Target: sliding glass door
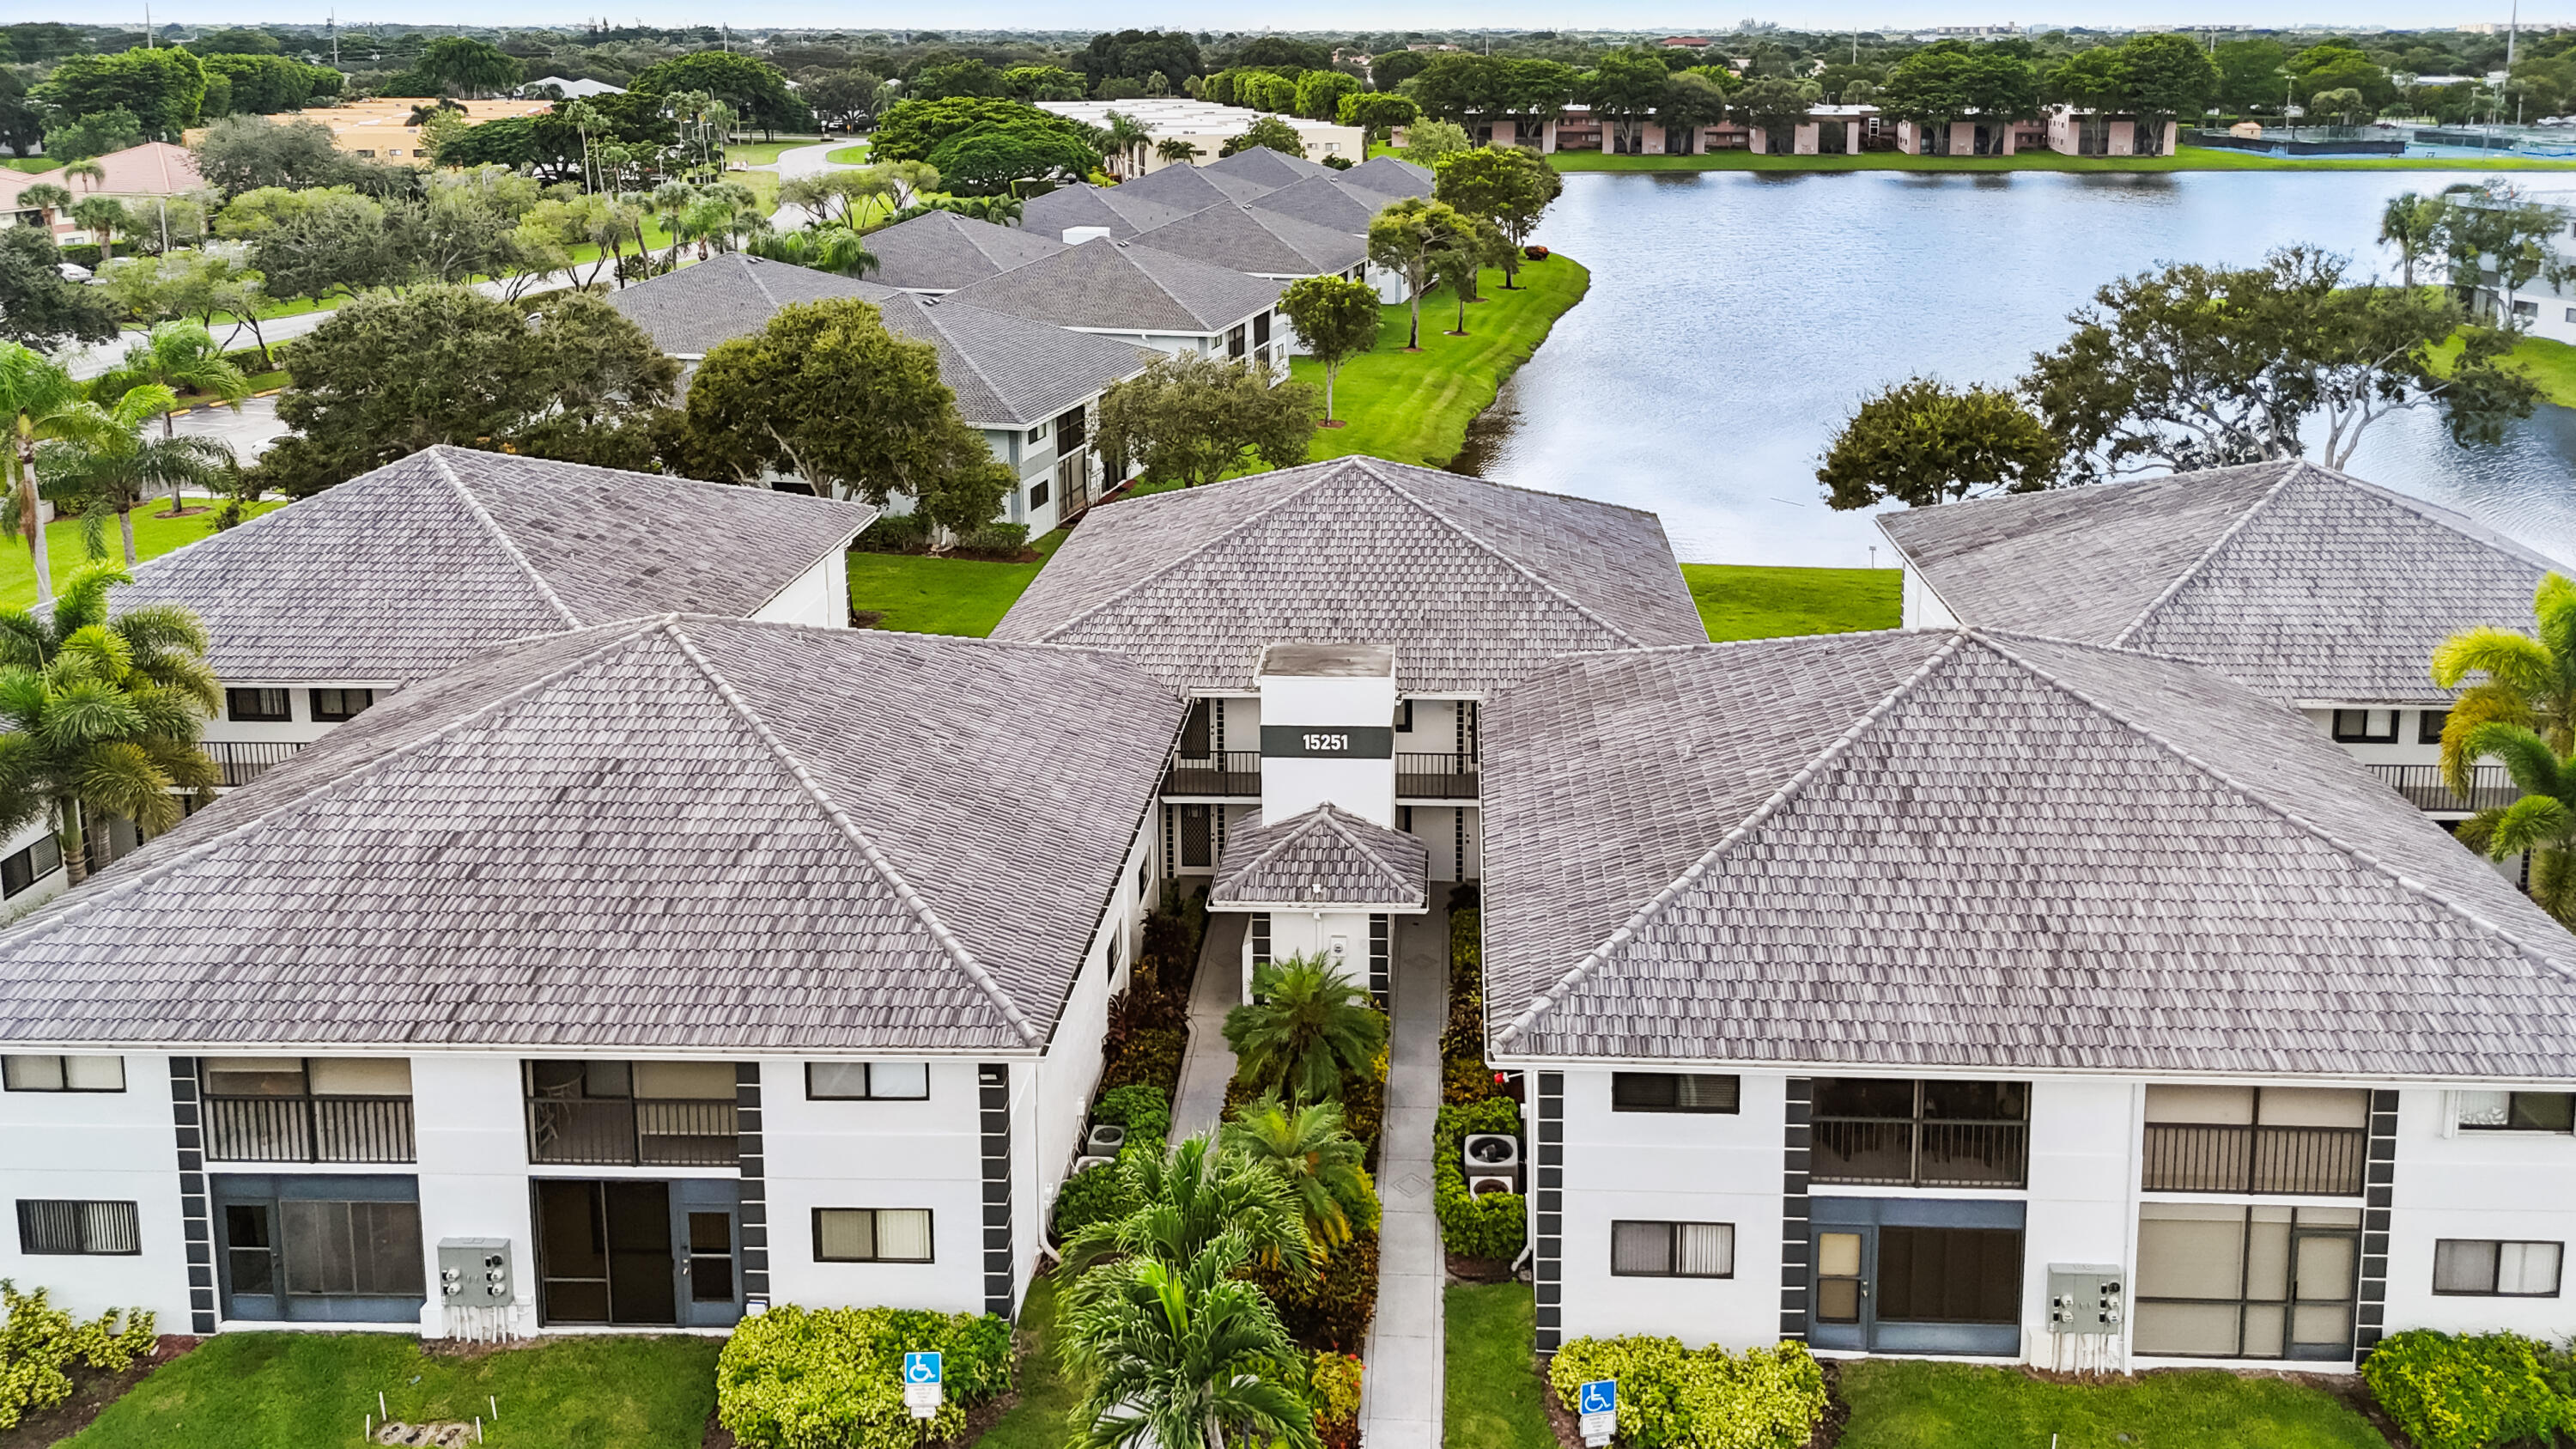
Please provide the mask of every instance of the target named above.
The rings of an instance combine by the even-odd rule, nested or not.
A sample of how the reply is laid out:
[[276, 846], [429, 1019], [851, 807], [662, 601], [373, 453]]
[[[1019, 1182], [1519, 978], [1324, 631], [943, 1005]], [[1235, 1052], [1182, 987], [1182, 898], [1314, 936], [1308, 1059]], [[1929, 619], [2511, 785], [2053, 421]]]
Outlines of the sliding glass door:
[[2023, 1241], [2022, 1204], [1927, 1200], [1815, 1198], [1811, 1200], [1809, 1340], [1818, 1347], [1872, 1351], [2011, 1355], [2019, 1352]]

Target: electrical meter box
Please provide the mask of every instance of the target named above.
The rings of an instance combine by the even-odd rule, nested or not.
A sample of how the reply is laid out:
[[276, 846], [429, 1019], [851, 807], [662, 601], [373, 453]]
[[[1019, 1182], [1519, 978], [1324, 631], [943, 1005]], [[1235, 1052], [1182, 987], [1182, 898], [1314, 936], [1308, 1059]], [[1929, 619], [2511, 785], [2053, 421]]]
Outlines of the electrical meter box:
[[515, 1292], [510, 1239], [504, 1238], [443, 1238], [438, 1245], [439, 1279], [442, 1301], [449, 1306], [496, 1306], [512, 1304]]
[[2125, 1316], [2125, 1272], [2116, 1265], [2050, 1264], [2047, 1268], [2051, 1332], [2059, 1334], [2116, 1335]]

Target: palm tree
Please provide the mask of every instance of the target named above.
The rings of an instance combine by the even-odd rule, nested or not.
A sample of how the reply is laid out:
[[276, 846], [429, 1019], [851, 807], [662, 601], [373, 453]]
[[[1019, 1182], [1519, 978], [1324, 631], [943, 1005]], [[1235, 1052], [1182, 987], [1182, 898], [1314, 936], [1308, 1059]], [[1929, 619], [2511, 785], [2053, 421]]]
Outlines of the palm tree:
[[1222, 1234], [1240, 1235], [1250, 1252], [1306, 1270], [1310, 1244], [1298, 1206], [1282, 1176], [1260, 1164], [1221, 1149], [1212, 1132], [1182, 1139], [1160, 1154], [1140, 1149], [1123, 1153], [1110, 1169], [1120, 1174], [1137, 1209], [1121, 1220], [1092, 1224], [1076, 1232], [1062, 1247], [1062, 1262], [1077, 1278], [1074, 1293], [1083, 1296], [1090, 1269], [1113, 1260], [1143, 1258], [1174, 1265], [1188, 1262]]
[[102, 165], [94, 159], [84, 159], [67, 164], [63, 169], [66, 180], [76, 180], [85, 183], [85, 190], [93, 191], [104, 184], [106, 174]]
[[[176, 319], [157, 324], [146, 337], [133, 341], [119, 365], [94, 384], [94, 395], [110, 398], [140, 384], [159, 383], [174, 391], [214, 397], [239, 411], [241, 400], [249, 395], [249, 383], [238, 367], [228, 361], [203, 324]], [[169, 412], [162, 414], [164, 438], [175, 436], [175, 425]], [[172, 509], [175, 514], [179, 505], [174, 494]]]
[[39, 602], [50, 600], [54, 593], [37, 482], [36, 461], [39, 441], [59, 436], [66, 418], [86, 400], [83, 389], [63, 368], [28, 347], [14, 342], [0, 342], [0, 411], [8, 415], [13, 444], [6, 456], [7, 482], [11, 497], [6, 511], [11, 527], [27, 540], [31, 552]]
[[46, 224], [50, 226], [57, 214], [70, 206], [73, 201], [72, 193], [60, 186], [49, 183], [34, 183], [19, 191], [15, 206], [22, 209], [37, 209], [44, 213]]
[[1073, 1310], [1065, 1320], [1067, 1358], [1090, 1382], [1076, 1413], [1077, 1444], [1087, 1449], [1225, 1449], [1238, 1444], [1276, 1444], [1291, 1449], [1318, 1449], [1319, 1441], [1304, 1392], [1305, 1356], [1294, 1345], [1262, 1290], [1234, 1276], [1251, 1254], [1241, 1236], [1227, 1233], [1178, 1265], [1142, 1258], [1104, 1270], [1105, 1288]]
[[665, 260], [665, 270], [676, 268], [685, 243], [681, 220], [687, 209], [698, 197], [698, 187], [683, 181], [666, 181], [656, 187], [649, 197], [650, 216], [663, 228], [670, 243]]
[[102, 261], [113, 256], [113, 243], [117, 233], [130, 227], [130, 219], [123, 205], [112, 198], [93, 195], [79, 199], [71, 209], [71, 217], [76, 225], [98, 237], [102, 250]]
[[1229, 1151], [1276, 1171], [1297, 1201], [1306, 1226], [1319, 1252], [1349, 1242], [1356, 1227], [1375, 1229], [1380, 1207], [1364, 1163], [1365, 1147], [1345, 1129], [1342, 1105], [1328, 1101], [1291, 1108], [1270, 1096], [1241, 1109], [1221, 1130], [1221, 1143]]
[[2383, 210], [2378, 238], [2382, 244], [2394, 245], [2400, 250], [2403, 286], [2412, 291], [2417, 260], [2440, 249], [2441, 235], [2449, 217], [2449, 204], [2440, 196], [2427, 196], [2409, 191], [2390, 199]]
[[[2576, 921], [2576, 815], [2560, 823], [2552, 814], [2576, 805], [2568, 790], [2576, 778], [2564, 762], [2576, 751], [2576, 582], [2551, 571], [2537, 585], [2533, 604], [2537, 636], [2485, 625], [2454, 635], [2436, 649], [2429, 672], [2437, 686], [2460, 690], [2444, 724], [2440, 760], [2444, 781], [2455, 794], [2469, 799], [2475, 763], [2490, 754], [2498, 758], [2527, 797], [2507, 807], [2480, 812], [2458, 830], [2461, 840], [2501, 860], [2528, 848], [2532, 850], [2532, 897], [2563, 922]], [[2472, 673], [2484, 678], [2462, 687]]]
[[146, 437], [146, 424], [175, 405], [175, 395], [165, 384], [144, 383], [132, 387], [112, 403], [86, 401], [65, 412], [59, 425], [60, 436], [40, 449], [37, 466], [46, 496], [79, 504], [85, 546], [93, 559], [104, 556], [105, 513], [113, 510], [119, 524], [125, 563], [129, 568], [138, 562], [131, 510], [165, 487], [176, 501], [182, 489], [192, 484], [211, 493], [220, 489], [235, 466], [228, 447], [215, 439], [196, 437]]
[[1366, 992], [1324, 959], [1296, 956], [1255, 968], [1252, 1002], [1228, 1013], [1223, 1036], [1240, 1059], [1239, 1071], [1259, 1089], [1284, 1088], [1297, 1102], [1338, 1099], [1344, 1079], [1367, 1068], [1386, 1041], [1386, 1018], [1369, 1003]]
[[0, 719], [10, 727], [0, 738], [0, 829], [13, 830], [50, 813], [74, 886], [88, 875], [84, 833], [90, 820], [127, 819], [149, 834], [169, 829], [182, 814], [180, 791], [208, 804], [220, 773], [196, 746], [202, 721], [215, 711], [220, 697], [216, 679], [204, 660], [205, 629], [193, 613], [175, 605], [141, 605], [110, 621], [107, 590], [130, 579], [119, 569], [95, 566], [75, 576], [48, 614], [0, 609]]
[[1154, 148], [1156, 156], [1167, 163], [1192, 164], [1202, 152], [1186, 139], [1175, 137], [1168, 137], [1157, 143]]
[[828, 225], [753, 237], [745, 248], [752, 255], [817, 270], [858, 277], [879, 266], [879, 259], [867, 248], [860, 234], [846, 226]]
[[1103, 133], [1118, 159], [1118, 169], [1121, 176], [1131, 174], [1131, 168], [1141, 164], [1142, 153], [1153, 141], [1152, 132], [1134, 117], [1118, 111], [1108, 111], [1105, 117], [1108, 123]]

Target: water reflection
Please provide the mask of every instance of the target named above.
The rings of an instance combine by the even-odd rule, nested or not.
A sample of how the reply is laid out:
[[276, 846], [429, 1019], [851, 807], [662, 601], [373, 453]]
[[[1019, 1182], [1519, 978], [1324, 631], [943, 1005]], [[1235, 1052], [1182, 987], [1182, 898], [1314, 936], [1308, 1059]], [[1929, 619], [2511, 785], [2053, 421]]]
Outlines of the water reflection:
[[[1864, 516], [1827, 510], [1812, 475], [1819, 449], [1860, 396], [1912, 373], [2003, 383], [2067, 333], [2065, 317], [2107, 279], [2163, 261], [2250, 262], [2276, 246], [2311, 241], [2368, 258], [2383, 201], [2402, 190], [2433, 190], [2450, 178], [2438, 173], [1709, 173], [1574, 174], [1536, 239], [1590, 266], [1593, 289], [1510, 384], [1455, 466], [1497, 479], [1655, 509], [1685, 560], [1843, 565], [1865, 564], [1879, 536]], [[2376, 423], [2352, 464], [2359, 475], [2464, 508], [2550, 551], [2576, 559], [2576, 414], [2549, 408], [2496, 449], [2462, 450], [2431, 413], [2402, 414]]]

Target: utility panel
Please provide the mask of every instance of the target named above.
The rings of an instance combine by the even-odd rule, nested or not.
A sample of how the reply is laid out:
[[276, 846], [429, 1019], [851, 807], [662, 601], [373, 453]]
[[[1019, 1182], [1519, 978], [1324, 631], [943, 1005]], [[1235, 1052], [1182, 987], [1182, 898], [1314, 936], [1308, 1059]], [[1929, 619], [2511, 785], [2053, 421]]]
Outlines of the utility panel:
[[2118, 1265], [2050, 1264], [2047, 1269], [2050, 1306], [2049, 1330], [2055, 1334], [2116, 1335], [2125, 1315], [2125, 1274]]
[[509, 1238], [443, 1238], [438, 1244], [439, 1277], [443, 1303], [453, 1307], [508, 1306], [515, 1298]]

